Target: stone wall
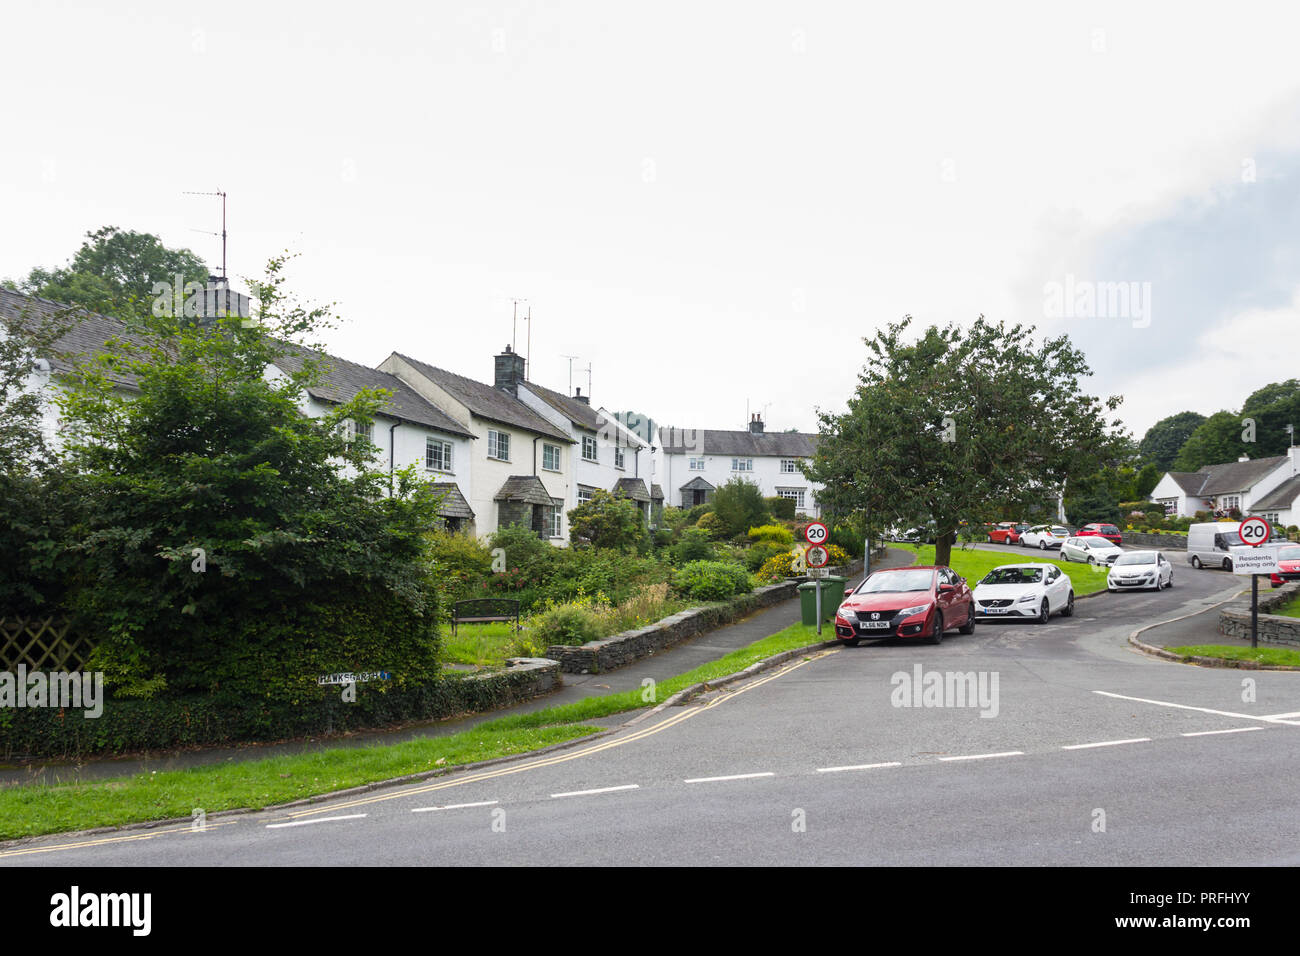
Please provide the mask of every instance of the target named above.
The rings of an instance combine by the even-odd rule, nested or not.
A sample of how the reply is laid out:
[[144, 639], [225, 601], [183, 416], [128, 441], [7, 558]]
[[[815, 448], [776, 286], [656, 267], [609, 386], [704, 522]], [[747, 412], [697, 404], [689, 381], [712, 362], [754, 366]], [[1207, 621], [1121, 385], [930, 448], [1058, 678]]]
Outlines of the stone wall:
[[1146, 534], [1122, 531], [1122, 539], [1125, 545], [1162, 550], [1186, 552], [1187, 535], [1155, 534]]
[[[1262, 642], [1300, 647], [1300, 618], [1290, 617], [1267, 613], [1293, 599], [1300, 591], [1300, 582], [1285, 584], [1282, 588], [1259, 595], [1258, 639]], [[1219, 622], [1219, 633], [1232, 638], [1249, 639], [1251, 635], [1251, 614], [1249, 606], [1235, 605], [1220, 611]]]
[[686, 639], [731, 622], [750, 613], [796, 597], [797, 582], [791, 580], [757, 589], [720, 606], [688, 609], [641, 628], [623, 632], [612, 637], [578, 646], [552, 645], [547, 650], [548, 658], [558, 661], [561, 670], [570, 673], [598, 673], [624, 666]]

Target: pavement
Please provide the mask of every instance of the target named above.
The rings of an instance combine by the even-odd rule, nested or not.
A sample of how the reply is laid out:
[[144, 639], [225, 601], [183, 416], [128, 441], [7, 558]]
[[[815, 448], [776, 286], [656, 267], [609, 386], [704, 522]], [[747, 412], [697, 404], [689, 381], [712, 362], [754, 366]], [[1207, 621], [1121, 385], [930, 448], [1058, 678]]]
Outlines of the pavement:
[[[794, 598], [682, 642], [626, 667], [597, 674], [562, 674], [563, 685], [555, 692], [501, 709], [451, 719], [408, 725], [400, 728], [303, 739], [267, 744], [252, 743], [234, 746], [93, 759], [78, 762], [40, 760], [21, 765], [0, 765], [0, 784], [63, 783], [262, 759], [331, 749], [399, 743], [410, 740], [451, 735], [501, 717], [532, 712], [596, 696], [603, 696], [641, 687], [645, 678], [662, 682], [778, 632], [800, 620], [800, 601]], [[891, 548], [884, 558], [873, 561], [873, 570], [913, 563], [914, 555]], [[588, 722], [594, 725], [614, 726], [628, 719], [626, 713]], [[826, 627], [827, 640], [833, 637], [833, 628]]]

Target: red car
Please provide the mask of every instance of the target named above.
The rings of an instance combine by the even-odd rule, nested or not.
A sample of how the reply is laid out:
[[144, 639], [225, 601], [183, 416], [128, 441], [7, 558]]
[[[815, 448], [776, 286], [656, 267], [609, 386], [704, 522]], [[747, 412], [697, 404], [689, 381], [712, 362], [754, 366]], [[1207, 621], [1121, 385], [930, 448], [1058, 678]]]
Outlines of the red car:
[[1276, 588], [1289, 581], [1300, 581], [1300, 545], [1289, 545], [1281, 547], [1278, 554], [1279, 573], [1270, 575], [1270, 582], [1272, 587]]
[[856, 646], [863, 639], [893, 637], [921, 639], [939, 645], [946, 630], [957, 626], [963, 634], [973, 634], [976, 620], [972, 592], [965, 580], [948, 567], [922, 566], [875, 571], [854, 589], [845, 590], [845, 599], [838, 610], [835, 622], [836, 638], [845, 645]]
[[989, 542], [1010, 545], [1019, 543], [1021, 533], [1029, 528], [1027, 524], [1016, 522], [1001, 522], [987, 530], [987, 535]]
[[1122, 544], [1122, 537], [1118, 528], [1114, 524], [1098, 523], [1091, 523], [1082, 527], [1076, 532], [1076, 536], [1084, 537], [1089, 536], [1100, 536], [1110, 541], [1117, 546]]

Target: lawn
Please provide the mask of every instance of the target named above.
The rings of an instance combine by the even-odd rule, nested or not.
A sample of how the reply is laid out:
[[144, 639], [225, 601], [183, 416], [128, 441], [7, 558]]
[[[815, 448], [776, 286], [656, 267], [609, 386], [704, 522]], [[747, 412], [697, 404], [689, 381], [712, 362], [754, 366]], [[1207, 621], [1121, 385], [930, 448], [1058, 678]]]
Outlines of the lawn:
[[0, 839], [172, 818], [189, 818], [196, 807], [210, 813], [224, 809], [261, 808], [399, 776], [526, 752], [592, 734], [601, 729], [581, 722], [648, 707], [693, 684], [731, 674], [769, 656], [817, 643], [816, 628], [798, 624], [652, 687], [635, 689], [493, 720], [457, 734], [362, 748], [333, 749], [307, 754], [129, 776], [77, 784], [11, 785], [0, 789]]
[[1273, 614], [1300, 618], [1300, 595], [1298, 595], [1289, 602], [1269, 612]]
[[[1026, 563], [1047, 563], [1061, 568], [1071, 580], [1076, 597], [1105, 590], [1108, 568], [1104, 566], [1094, 566], [1061, 560], [1059, 556], [1047, 557], [1056, 553], [1026, 549], [1024, 557], [989, 551], [969, 550], [963, 551], [955, 546], [952, 551], [949, 566], [968, 581], [972, 588], [990, 571], [999, 566]], [[916, 553], [918, 565], [934, 564], [935, 548], [931, 545], [890, 544], [891, 547]]]
[[1300, 651], [1281, 648], [1261, 648], [1253, 649], [1246, 647], [1219, 645], [1195, 645], [1164, 648], [1168, 651], [1186, 658], [1192, 656], [1251, 661], [1272, 665], [1300, 666]]
[[515, 633], [513, 621], [508, 623], [459, 624], [456, 635], [452, 634], [449, 625], [442, 634], [443, 658], [446, 662], [482, 666], [502, 665], [507, 658], [517, 656], [534, 656], [526, 642], [527, 632]]

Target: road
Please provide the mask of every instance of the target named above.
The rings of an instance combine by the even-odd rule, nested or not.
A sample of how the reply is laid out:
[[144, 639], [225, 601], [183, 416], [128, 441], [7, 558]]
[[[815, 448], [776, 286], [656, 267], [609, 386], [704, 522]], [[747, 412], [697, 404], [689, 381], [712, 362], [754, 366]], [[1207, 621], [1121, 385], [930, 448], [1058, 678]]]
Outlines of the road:
[[[48, 838], [0, 847], [0, 865], [693, 864], [1295, 865], [1300, 862], [1300, 822], [1291, 810], [1300, 761], [1300, 673], [1202, 669], [1148, 659], [1129, 648], [1125, 639], [1134, 627], [1201, 609], [1238, 591], [1240, 582], [1223, 573], [1178, 567], [1172, 591], [1097, 596], [1078, 603], [1075, 617], [1043, 625], [1006, 621], [981, 622], [974, 636], [949, 635], [939, 647], [887, 641], [821, 651], [681, 706], [665, 708], [610, 736], [521, 761], [280, 811], [212, 818], [206, 830], [139, 831]], [[972, 673], [988, 693], [976, 706], [899, 706], [897, 684], [920, 673]]]

